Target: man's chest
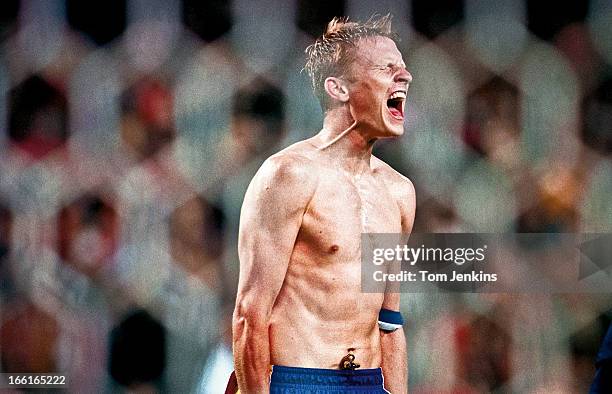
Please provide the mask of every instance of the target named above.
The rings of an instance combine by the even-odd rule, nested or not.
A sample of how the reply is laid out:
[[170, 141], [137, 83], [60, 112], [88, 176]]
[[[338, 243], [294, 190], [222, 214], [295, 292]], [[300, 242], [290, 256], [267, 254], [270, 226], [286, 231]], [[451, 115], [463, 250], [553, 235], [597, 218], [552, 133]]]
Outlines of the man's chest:
[[401, 233], [401, 215], [399, 207], [386, 184], [372, 176], [366, 176], [354, 179], [348, 177], [338, 176], [320, 182], [305, 213], [303, 221], [303, 229], [308, 229], [329, 239], [343, 239], [347, 237], [357, 240], [361, 233]]

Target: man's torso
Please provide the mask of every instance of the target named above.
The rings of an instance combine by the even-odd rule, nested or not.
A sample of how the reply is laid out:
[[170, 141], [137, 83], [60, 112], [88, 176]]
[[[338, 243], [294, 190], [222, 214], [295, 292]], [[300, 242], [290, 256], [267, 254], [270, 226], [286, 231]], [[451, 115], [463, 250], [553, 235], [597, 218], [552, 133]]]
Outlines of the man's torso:
[[372, 168], [360, 175], [352, 175], [334, 163], [333, 157], [312, 147], [307, 141], [295, 145], [279, 154], [300, 154], [312, 177], [317, 177], [317, 187], [304, 213], [284, 282], [273, 308], [270, 330], [271, 363], [277, 365], [337, 369], [341, 359], [351, 347], [361, 368], [375, 368], [380, 366], [381, 357], [377, 316], [383, 301], [383, 293], [361, 293], [361, 233], [402, 233], [401, 213], [396, 196], [392, 196], [392, 184], [398, 179], [389, 179], [391, 169], [377, 159], [372, 158]]

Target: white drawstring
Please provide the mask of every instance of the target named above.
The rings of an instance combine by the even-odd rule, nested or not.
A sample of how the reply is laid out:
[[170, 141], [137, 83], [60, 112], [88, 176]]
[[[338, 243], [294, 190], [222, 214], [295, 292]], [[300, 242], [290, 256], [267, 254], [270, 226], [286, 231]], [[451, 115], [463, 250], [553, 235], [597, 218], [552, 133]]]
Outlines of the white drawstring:
[[335, 143], [350, 132], [352, 130], [356, 127], [357, 123], [356, 119], [352, 125], [342, 132], [339, 135], [329, 142], [318, 148], [318, 150], [322, 150], [330, 146]]

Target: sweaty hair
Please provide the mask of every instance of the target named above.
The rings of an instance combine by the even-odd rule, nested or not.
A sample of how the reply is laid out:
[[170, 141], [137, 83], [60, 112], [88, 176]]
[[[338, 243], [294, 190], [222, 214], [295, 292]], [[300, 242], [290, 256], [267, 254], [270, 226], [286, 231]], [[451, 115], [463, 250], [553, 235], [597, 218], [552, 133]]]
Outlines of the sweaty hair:
[[324, 87], [325, 79], [332, 76], [341, 76], [349, 71], [350, 64], [354, 62], [356, 54], [357, 45], [360, 40], [371, 37], [386, 37], [396, 40], [396, 36], [391, 30], [391, 14], [382, 16], [374, 15], [365, 22], [349, 21], [348, 17], [335, 17], [328, 23], [325, 33], [311, 45], [306, 48], [307, 60], [304, 68], [310, 76], [314, 93], [319, 100], [323, 110], [326, 110], [329, 103]]

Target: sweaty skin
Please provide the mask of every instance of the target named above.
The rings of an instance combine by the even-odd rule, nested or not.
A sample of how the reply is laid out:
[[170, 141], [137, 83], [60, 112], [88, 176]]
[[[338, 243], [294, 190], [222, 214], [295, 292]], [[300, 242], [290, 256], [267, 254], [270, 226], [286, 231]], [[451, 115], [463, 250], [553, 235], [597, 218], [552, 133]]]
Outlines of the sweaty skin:
[[394, 393], [407, 392], [407, 358], [403, 329], [388, 334], [380, 331], [376, 322], [381, 307], [399, 311], [399, 293], [371, 294], [361, 292], [361, 257], [360, 242], [362, 233], [410, 233], [413, 223], [415, 207], [415, 189], [409, 180], [370, 153], [376, 139], [402, 135], [404, 118], [393, 117], [387, 108], [387, 97], [400, 87], [406, 90], [411, 78], [393, 41], [386, 38], [378, 37], [360, 41], [358, 49], [362, 56], [354, 67], [354, 79], [346, 83], [348, 100], [344, 101], [343, 91], [330, 85], [328, 93], [339, 103], [326, 113], [323, 130], [313, 138], [297, 143], [267, 159], [253, 179], [247, 191], [242, 209], [239, 239], [240, 277], [233, 327], [236, 372], [241, 393], [268, 393], [269, 365], [335, 369], [351, 347], [360, 368], [383, 368], [386, 389]]

